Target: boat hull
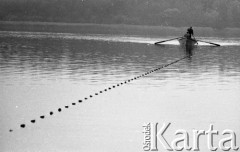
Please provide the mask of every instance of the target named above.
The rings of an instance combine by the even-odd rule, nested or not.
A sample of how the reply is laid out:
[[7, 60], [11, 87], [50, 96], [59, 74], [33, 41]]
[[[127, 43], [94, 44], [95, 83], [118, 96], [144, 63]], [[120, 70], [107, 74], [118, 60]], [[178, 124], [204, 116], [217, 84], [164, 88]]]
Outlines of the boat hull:
[[178, 39], [180, 46], [187, 49], [194, 49], [196, 46], [197, 41], [192, 39], [182, 38], [180, 39]]

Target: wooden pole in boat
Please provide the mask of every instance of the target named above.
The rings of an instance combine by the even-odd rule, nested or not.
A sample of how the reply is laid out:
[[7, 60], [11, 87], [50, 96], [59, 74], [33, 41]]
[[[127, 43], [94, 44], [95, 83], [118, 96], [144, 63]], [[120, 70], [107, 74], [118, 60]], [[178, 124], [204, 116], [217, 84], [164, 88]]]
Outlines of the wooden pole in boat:
[[179, 37], [175, 38], [167, 40], [156, 42], [154, 43], [155, 45], [165, 42], [173, 40], [182, 38], [183, 37]]
[[196, 41], [208, 43], [216, 46], [221, 46], [218, 44], [214, 43], [205, 41], [199, 40]]

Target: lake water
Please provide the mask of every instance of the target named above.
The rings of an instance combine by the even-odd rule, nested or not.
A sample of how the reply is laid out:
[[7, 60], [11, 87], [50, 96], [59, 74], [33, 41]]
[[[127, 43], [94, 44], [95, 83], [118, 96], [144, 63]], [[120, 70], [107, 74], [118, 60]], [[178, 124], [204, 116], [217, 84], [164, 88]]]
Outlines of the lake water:
[[[218, 147], [218, 139], [225, 137], [221, 132], [225, 129], [230, 129], [236, 132], [238, 146], [240, 146], [240, 93], [240, 38], [201, 38], [201, 39], [221, 44], [221, 47], [212, 47], [201, 42], [198, 47], [192, 51], [192, 57], [187, 57], [188, 53], [179, 47], [177, 41], [173, 41], [160, 46], [153, 45], [154, 42], [168, 38], [116, 35], [87, 35], [63, 33], [17, 32], [9, 32], [1, 31], [0, 36], [0, 125], [0, 143], [1, 151], [97, 151], [113, 151], [117, 152], [136, 151], [143, 151], [143, 123], [158, 122], [160, 127], [165, 123], [172, 123], [165, 136], [170, 141], [175, 138], [174, 134], [177, 129], [183, 129], [189, 131], [191, 144], [192, 140], [192, 129], [208, 130], [211, 123], [220, 132], [213, 143]], [[207, 147], [207, 136], [200, 138], [200, 151], [209, 151]], [[143, 77], [139, 76], [157, 68], [162, 68]], [[159, 151], [166, 151], [160, 143], [158, 145]], [[180, 61], [163, 68], [162, 67], [180, 59]]]

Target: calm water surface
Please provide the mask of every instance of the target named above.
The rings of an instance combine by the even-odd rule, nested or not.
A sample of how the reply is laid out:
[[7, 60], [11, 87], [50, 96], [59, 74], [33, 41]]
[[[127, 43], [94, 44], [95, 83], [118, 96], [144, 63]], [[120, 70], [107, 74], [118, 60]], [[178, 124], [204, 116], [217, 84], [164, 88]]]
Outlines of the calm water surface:
[[[225, 129], [231, 129], [236, 132], [239, 144], [240, 136], [240, 93], [240, 40], [236, 38], [229, 39], [219, 38], [208, 38], [207, 40], [220, 43], [223, 47], [213, 47], [201, 44], [192, 52], [193, 56], [155, 72], [145, 77], [140, 78], [122, 86], [114, 88], [106, 92], [103, 90], [135, 77], [155, 68], [168, 64], [189, 54], [180, 48], [175, 41], [168, 43], [173, 45], [156, 46], [152, 43], [166, 38], [149, 38], [136, 36], [90, 35], [39, 33], [17, 32], [0, 32], [0, 119], [0, 143], [1, 151], [119, 151], [142, 151], [143, 131], [142, 125], [146, 122], [158, 122], [160, 126], [164, 123], [172, 122], [166, 137], [171, 140], [176, 129], [185, 129], [191, 133], [191, 129], [208, 130], [211, 123], [220, 133]], [[201, 151], [207, 151], [207, 138], [203, 137], [200, 146]], [[76, 102], [86, 97], [89, 98], [82, 103]], [[25, 124], [26, 128], [20, 128], [20, 124]], [[159, 151], [164, 149], [159, 144]], [[52, 116], [48, 115], [50, 111], [54, 113]], [[43, 114], [45, 119], [39, 119]], [[68, 110], [63, 106], [68, 105]], [[72, 103], [78, 103], [73, 107]], [[30, 123], [33, 119], [36, 123]], [[63, 110], [58, 112], [59, 107]], [[100, 90], [105, 92], [100, 94]], [[214, 144], [217, 146], [218, 140]], [[224, 137], [220, 136], [215, 139]]]

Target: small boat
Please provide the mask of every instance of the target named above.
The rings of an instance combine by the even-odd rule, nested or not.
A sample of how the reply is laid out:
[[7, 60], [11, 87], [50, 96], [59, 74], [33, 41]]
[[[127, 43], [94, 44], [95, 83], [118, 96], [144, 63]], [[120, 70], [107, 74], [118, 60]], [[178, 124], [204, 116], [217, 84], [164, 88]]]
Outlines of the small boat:
[[198, 44], [198, 40], [200, 42], [202, 42], [214, 45], [214, 46], [218, 46], [219, 48], [220, 44], [218, 44], [214, 43], [201, 40], [191, 39], [184, 37], [176, 37], [178, 38], [174, 38], [170, 39], [157, 42], [153, 43], [156, 45], [160, 45], [162, 43], [169, 41], [175, 40], [177, 39], [182, 47], [188, 50], [190, 50], [194, 49], [197, 45], [195, 44]]
[[180, 46], [187, 49], [191, 49], [191, 50], [195, 48], [197, 45], [196, 46], [197, 42], [197, 41], [193, 39], [188, 39], [184, 37], [183, 37], [179, 39], [178, 39]]

